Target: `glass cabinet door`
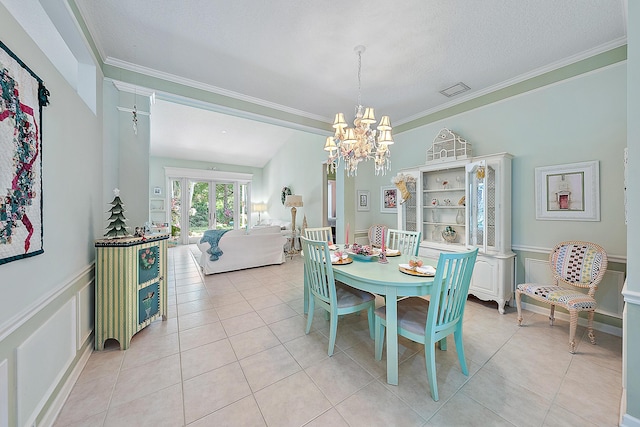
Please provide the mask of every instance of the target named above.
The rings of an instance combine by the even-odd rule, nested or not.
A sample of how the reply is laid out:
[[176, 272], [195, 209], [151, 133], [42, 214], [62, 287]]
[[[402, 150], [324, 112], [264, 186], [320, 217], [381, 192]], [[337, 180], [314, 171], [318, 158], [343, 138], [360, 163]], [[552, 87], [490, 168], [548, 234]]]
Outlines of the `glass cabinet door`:
[[494, 167], [487, 164], [485, 160], [466, 165], [467, 183], [467, 188], [466, 197], [469, 217], [467, 231], [467, 241], [470, 247], [478, 247], [480, 251], [485, 253], [495, 249], [496, 243], [496, 172]]

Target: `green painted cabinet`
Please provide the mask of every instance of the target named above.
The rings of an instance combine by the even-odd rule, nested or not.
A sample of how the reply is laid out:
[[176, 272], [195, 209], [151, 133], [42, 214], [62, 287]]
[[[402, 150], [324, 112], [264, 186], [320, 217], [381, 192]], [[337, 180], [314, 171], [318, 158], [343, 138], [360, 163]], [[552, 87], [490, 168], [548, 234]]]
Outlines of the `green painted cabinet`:
[[169, 236], [164, 234], [155, 236], [122, 238], [118, 239], [101, 239], [96, 241], [96, 276], [95, 343], [95, 350], [103, 350], [105, 341], [112, 338], [117, 340], [121, 349], [125, 350], [129, 347], [132, 336], [155, 320], [161, 318], [166, 321], [167, 309], [167, 287], [166, 283], [167, 267], [167, 241]]

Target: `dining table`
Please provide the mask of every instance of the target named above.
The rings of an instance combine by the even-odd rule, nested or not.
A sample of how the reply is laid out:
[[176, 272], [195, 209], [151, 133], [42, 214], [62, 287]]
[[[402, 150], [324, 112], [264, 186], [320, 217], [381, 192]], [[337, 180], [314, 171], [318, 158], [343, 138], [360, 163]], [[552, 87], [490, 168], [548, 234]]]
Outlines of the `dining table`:
[[[334, 279], [356, 288], [386, 297], [386, 317], [387, 371], [387, 384], [398, 385], [398, 346], [397, 323], [397, 298], [407, 296], [425, 296], [430, 294], [433, 282], [433, 276], [415, 275], [400, 271], [400, 264], [408, 264], [410, 259], [422, 259], [424, 266], [437, 266], [437, 260], [406, 255], [388, 256], [386, 264], [378, 262], [378, 257], [374, 257], [369, 260], [363, 260], [353, 256], [353, 262], [345, 264], [333, 264]], [[309, 291], [305, 273], [304, 298], [304, 313], [308, 313]]]

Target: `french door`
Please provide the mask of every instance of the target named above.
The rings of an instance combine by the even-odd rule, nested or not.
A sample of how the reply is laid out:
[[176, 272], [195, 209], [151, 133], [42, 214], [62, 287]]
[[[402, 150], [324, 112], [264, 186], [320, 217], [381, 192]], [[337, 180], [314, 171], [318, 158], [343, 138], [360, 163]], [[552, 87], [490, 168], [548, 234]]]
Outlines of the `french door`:
[[171, 215], [172, 235], [176, 237], [180, 244], [189, 244], [198, 242], [206, 230], [211, 229], [226, 230], [245, 227], [250, 214], [248, 210], [250, 194], [250, 183], [236, 180], [214, 180], [187, 178], [171, 178], [169, 182], [171, 191]]

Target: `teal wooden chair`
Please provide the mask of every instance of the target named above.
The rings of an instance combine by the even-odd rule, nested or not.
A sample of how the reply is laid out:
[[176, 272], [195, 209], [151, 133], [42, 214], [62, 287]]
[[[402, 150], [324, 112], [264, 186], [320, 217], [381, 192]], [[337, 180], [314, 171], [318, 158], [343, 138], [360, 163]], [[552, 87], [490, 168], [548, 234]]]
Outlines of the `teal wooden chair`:
[[311, 240], [322, 241], [329, 242], [329, 241], [333, 242], [332, 232], [331, 227], [320, 227], [316, 228], [305, 228], [304, 233], [304, 237], [305, 237]]
[[307, 324], [305, 333], [309, 334], [311, 327], [316, 304], [329, 313], [330, 331], [328, 355], [333, 356], [337, 332], [337, 324], [339, 316], [358, 312], [367, 309], [370, 335], [373, 340], [374, 323], [375, 295], [335, 282], [327, 241], [314, 241], [304, 237], [301, 239], [304, 253], [304, 266], [310, 293]]
[[396, 229], [388, 229], [385, 242], [385, 246], [389, 249], [399, 250], [401, 254], [412, 256], [417, 256], [418, 254], [421, 236], [421, 232], [417, 231], [408, 231]]
[[[423, 344], [425, 348], [426, 369], [431, 393], [434, 402], [439, 400], [437, 384], [435, 357], [435, 343], [440, 341], [440, 350], [446, 350], [446, 336], [454, 334], [457, 354], [463, 375], [468, 375], [468, 370], [465, 358], [462, 335], [463, 316], [472, 274], [478, 250], [477, 248], [470, 252], [441, 254], [436, 269], [430, 301], [419, 297], [410, 297], [397, 301], [397, 308], [398, 334], [416, 342]], [[382, 306], [375, 311], [375, 360], [381, 360], [386, 326], [386, 306]]]

